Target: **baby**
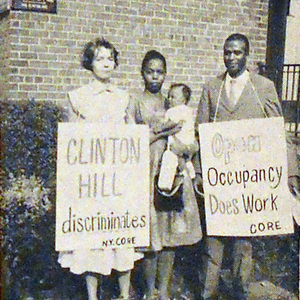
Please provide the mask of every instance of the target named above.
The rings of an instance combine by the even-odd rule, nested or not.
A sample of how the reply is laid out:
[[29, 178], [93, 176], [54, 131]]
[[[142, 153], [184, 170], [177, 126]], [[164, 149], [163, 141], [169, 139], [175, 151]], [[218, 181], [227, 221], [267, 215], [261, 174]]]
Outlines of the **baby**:
[[181, 171], [187, 170], [191, 179], [195, 178], [195, 170], [191, 160], [194, 155], [199, 149], [199, 145], [196, 139], [195, 134], [195, 117], [194, 110], [190, 107], [186, 105], [190, 102], [191, 94], [191, 89], [185, 84], [180, 83], [178, 84], [172, 84], [169, 90], [168, 95], [168, 99], [170, 107], [167, 111], [165, 115], [165, 122], [172, 121], [183, 126], [182, 127], [181, 130], [174, 135], [169, 137], [169, 143], [172, 150], [172, 144], [177, 143], [176, 139], [180, 141], [183, 147], [180, 153], [177, 152], [178, 157], [178, 161], [179, 167]]

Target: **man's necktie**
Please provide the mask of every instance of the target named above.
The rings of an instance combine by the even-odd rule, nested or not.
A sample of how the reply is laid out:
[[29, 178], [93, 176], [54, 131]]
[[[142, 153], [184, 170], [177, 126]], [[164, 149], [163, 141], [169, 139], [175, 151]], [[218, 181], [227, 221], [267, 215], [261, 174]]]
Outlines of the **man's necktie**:
[[229, 108], [234, 108], [237, 102], [236, 87], [236, 81], [235, 79], [231, 79], [230, 82], [230, 86], [229, 95], [228, 104]]

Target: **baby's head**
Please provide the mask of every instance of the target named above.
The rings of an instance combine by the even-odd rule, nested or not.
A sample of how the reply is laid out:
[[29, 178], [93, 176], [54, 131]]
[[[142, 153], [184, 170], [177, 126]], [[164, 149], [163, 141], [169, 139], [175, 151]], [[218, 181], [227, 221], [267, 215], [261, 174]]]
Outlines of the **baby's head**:
[[172, 84], [169, 89], [168, 96], [169, 105], [170, 107], [174, 107], [180, 105], [187, 105], [190, 100], [191, 96], [191, 90], [187, 85], [180, 83], [176, 84]]

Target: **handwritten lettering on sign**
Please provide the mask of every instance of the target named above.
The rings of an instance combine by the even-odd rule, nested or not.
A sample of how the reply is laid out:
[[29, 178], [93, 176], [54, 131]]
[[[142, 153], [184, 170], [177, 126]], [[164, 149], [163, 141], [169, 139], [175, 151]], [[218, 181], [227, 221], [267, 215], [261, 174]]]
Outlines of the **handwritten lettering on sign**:
[[114, 125], [87, 123], [60, 123], [58, 129], [57, 187], [56, 250], [70, 250], [86, 248], [119, 247], [135, 247], [148, 245], [149, 241], [149, 140], [148, 127], [143, 125]]
[[290, 196], [287, 181], [287, 165], [286, 142], [283, 118], [268, 118], [266, 119], [254, 119], [225, 122], [209, 123], [199, 125], [202, 170], [204, 185], [206, 219], [208, 234], [218, 236], [242, 236], [273, 235], [293, 233], [293, 226]]

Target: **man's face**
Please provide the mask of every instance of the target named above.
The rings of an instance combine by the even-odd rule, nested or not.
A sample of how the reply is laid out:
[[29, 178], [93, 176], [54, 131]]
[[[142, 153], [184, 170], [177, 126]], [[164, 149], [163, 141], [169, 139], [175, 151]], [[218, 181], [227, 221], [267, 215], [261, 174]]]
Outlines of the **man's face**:
[[241, 75], [246, 69], [247, 54], [246, 53], [246, 46], [244, 42], [239, 40], [235, 40], [231, 41], [225, 42], [224, 49], [224, 62], [228, 72], [231, 77], [237, 77]]
[[142, 72], [143, 80], [144, 78], [145, 86], [146, 90], [147, 90], [154, 94], [159, 92], [160, 91], [165, 78], [165, 76], [166, 70], [165, 70], [163, 62], [159, 59], [151, 59], [147, 64], [145, 68]]

